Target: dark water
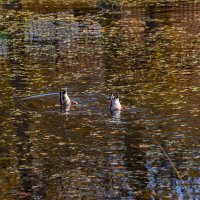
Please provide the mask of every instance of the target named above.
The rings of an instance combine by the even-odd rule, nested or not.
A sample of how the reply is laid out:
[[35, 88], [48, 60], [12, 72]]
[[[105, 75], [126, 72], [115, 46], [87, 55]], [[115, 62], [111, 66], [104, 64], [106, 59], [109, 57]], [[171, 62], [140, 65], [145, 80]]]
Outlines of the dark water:
[[[0, 24], [0, 109], [1, 113], [0, 152], [0, 199], [8, 200], [21, 199], [53, 199], [57, 200], [66, 199], [193, 199], [200, 199], [200, 120], [199, 116], [200, 112], [200, 9], [199, 3], [183, 2], [178, 3], [148, 4], [125, 6], [104, 4], [92, 5], [87, 8], [82, 6], [78, 7], [46, 7], [39, 4], [26, 5], [18, 3], [1, 5]], [[80, 105], [74, 106], [67, 110], [60, 110], [58, 93], [61, 87], [68, 87], [70, 97], [78, 101]], [[112, 115], [109, 111], [110, 97], [111, 93], [118, 91], [121, 103], [129, 107], [126, 111]]]

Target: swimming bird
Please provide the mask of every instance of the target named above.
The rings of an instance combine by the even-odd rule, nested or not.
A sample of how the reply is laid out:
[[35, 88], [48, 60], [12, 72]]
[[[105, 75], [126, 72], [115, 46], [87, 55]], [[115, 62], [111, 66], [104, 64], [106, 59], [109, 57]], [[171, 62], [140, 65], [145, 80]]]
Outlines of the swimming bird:
[[126, 106], [122, 106], [119, 100], [119, 98], [118, 94], [114, 95], [112, 93], [111, 100], [110, 109], [111, 111], [120, 110], [125, 110], [128, 108]]
[[67, 88], [66, 88], [62, 91], [61, 89], [60, 94], [60, 104], [63, 105], [68, 106], [72, 105], [76, 105], [79, 103], [74, 100], [70, 99], [67, 93]]

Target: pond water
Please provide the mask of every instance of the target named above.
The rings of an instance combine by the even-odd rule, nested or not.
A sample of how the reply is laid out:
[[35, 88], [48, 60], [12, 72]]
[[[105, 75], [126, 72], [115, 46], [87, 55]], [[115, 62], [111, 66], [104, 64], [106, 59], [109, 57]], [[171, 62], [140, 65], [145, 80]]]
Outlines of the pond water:
[[[41, 8], [41, 4], [25, 5], [18, 3], [14, 6], [7, 4], [1, 5], [0, 24], [0, 72], [1, 76], [0, 87], [1, 130], [0, 135], [0, 199], [8, 200], [19, 199], [103, 199], [200, 199], [200, 95], [200, 4], [183, 1], [179, 3], [133, 5], [129, 7], [112, 6], [101, 4], [89, 7], [70, 7], [65, 9], [49, 7]], [[59, 90], [64, 87], [68, 87], [69, 96], [80, 103], [76, 106], [72, 106], [69, 110], [61, 109], [59, 103]], [[117, 92], [122, 104], [129, 108], [125, 111], [111, 114], [109, 110], [110, 97], [113, 92]]]

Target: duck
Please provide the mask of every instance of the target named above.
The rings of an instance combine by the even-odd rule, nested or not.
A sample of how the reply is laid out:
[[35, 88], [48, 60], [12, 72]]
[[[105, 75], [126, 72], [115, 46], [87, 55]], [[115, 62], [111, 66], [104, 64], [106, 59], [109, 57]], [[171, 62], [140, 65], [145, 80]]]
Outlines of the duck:
[[60, 91], [60, 104], [62, 105], [69, 106], [73, 105], [77, 105], [79, 103], [77, 101], [70, 99], [67, 93], [67, 88], [65, 88], [65, 89]]
[[120, 101], [119, 100], [119, 95], [117, 94], [113, 95], [112, 93], [111, 98], [110, 110], [113, 111], [125, 110], [128, 108], [125, 106], [121, 105]]

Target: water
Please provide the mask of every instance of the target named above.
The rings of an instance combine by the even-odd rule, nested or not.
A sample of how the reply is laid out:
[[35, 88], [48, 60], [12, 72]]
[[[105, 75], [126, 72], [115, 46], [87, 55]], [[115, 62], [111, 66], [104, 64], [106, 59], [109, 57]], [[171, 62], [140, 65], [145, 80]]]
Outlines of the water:
[[[187, 1], [171, 3], [152, 4], [132, 3], [112, 6], [99, 3], [97, 10], [95, 4], [77, 4], [61, 5], [54, 2], [41, 4], [33, 3], [5, 4], [1, 5], [0, 44], [0, 71], [1, 75], [0, 88], [1, 129], [0, 140], [0, 199], [153, 199], [200, 199], [199, 139], [200, 85], [199, 81], [200, 71], [199, 64], [200, 52], [199, 48], [200, 4]], [[80, 103], [76, 106], [72, 106], [69, 110], [61, 109], [59, 103], [59, 89], [68, 86], [69, 96]], [[127, 111], [117, 112], [112, 115], [109, 110], [111, 92], [118, 92], [122, 104], [128, 107]]]

